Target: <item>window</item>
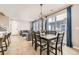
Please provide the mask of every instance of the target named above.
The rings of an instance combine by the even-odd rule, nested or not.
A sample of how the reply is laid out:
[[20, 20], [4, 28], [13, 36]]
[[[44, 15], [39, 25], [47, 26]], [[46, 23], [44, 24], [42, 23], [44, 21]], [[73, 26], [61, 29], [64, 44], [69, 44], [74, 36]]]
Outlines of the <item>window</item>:
[[47, 31], [51, 31], [52, 29], [52, 24], [51, 26], [52, 20], [52, 18], [48, 18], [47, 22], [46, 26], [47, 24]]
[[38, 30], [39, 32], [39, 21], [34, 21], [33, 24], [33, 31], [37, 32]]
[[67, 18], [66, 20], [67, 17], [67, 13], [63, 13], [61, 14], [56, 16], [56, 30], [59, 31], [65, 31], [66, 23]]
[[49, 17], [46, 23], [46, 30], [49, 31], [54, 31], [55, 29], [55, 21], [56, 21], [55, 17], [51, 17], [50, 19]]
[[36, 31], [39, 31], [39, 22], [37, 20], [35, 23], [35, 27]]
[[48, 19], [49, 24], [50, 23], [56, 22], [55, 21], [55, 16], [54, 16]]
[[35, 31], [35, 22], [33, 22], [33, 31]]
[[56, 16], [57, 20], [56, 18], [56, 21], [60, 21], [65, 20], [63, 19], [67, 17], [67, 13], [63, 13], [61, 14]]

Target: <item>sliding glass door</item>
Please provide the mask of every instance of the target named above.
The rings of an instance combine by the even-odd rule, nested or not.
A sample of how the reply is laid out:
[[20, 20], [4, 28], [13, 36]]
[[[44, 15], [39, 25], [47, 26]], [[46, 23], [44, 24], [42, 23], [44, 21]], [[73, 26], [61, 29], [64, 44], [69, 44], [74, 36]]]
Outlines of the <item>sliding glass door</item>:
[[66, 41], [67, 37], [66, 39], [67, 31], [67, 12], [66, 11], [64, 12], [59, 14], [48, 18], [46, 21], [46, 31], [57, 31], [57, 33], [60, 32], [64, 32], [65, 33], [64, 38], [64, 40], [63, 40], [66, 45]]
[[67, 12], [60, 14], [56, 16], [56, 28], [57, 32], [64, 32], [65, 33], [63, 42], [66, 44], [67, 35], [66, 37], [67, 33]]

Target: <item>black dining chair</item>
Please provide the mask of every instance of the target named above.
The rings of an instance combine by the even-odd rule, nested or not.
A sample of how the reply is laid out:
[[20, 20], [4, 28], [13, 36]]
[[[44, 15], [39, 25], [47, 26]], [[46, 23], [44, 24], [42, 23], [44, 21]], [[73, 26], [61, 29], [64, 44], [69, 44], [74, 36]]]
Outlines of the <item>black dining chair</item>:
[[2, 44], [3, 40], [3, 38], [0, 38], [0, 50], [2, 51], [0, 51], [3, 56], [4, 54], [4, 52]]
[[32, 31], [31, 36], [32, 34], [32, 46], [36, 45], [35, 44], [35, 38], [34, 33], [36, 33]]
[[40, 35], [40, 32], [34, 32], [34, 40], [35, 46], [34, 44], [35, 47], [36, 52], [37, 50], [37, 40], [36, 35]]
[[[63, 55], [62, 46], [63, 44], [64, 32], [60, 32], [62, 33], [58, 33], [57, 38], [56, 40], [52, 41], [51, 42], [49, 48], [50, 46], [50, 52], [56, 55], [57, 55], [58, 51], [62, 53], [60, 54]], [[53, 52], [53, 50], [54, 50], [54, 51]]]
[[46, 44], [47, 46], [47, 42], [41, 39], [40, 37], [40, 33], [35, 33], [36, 46], [36, 51], [39, 46], [40, 48], [40, 55], [41, 55], [43, 51], [47, 49]]
[[7, 39], [7, 35], [4, 35], [2, 44], [3, 48], [5, 48], [4, 52], [5, 51], [7, 51], [8, 46]]
[[[0, 52], [2, 52], [3, 56], [4, 55], [4, 51], [7, 51], [9, 44], [10, 44], [9, 41], [11, 33], [7, 33], [9, 34], [3, 34], [3, 38], [0, 38], [1, 39], [3, 40], [1, 42], [0, 40], [0, 45], [1, 51]], [[4, 48], [5, 48], [5, 49], [4, 50]]]
[[7, 36], [8, 46], [9, 46], [11, 42], [10, 38], [11, 34], [11, 32], [7, 34]]

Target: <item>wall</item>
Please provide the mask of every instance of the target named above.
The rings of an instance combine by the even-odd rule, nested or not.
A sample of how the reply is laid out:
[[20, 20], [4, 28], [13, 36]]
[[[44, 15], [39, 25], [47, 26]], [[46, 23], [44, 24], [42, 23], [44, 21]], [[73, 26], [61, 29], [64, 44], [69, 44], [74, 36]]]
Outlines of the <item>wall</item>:
[[19, 34], [19, 31], [22, 30], [30, 30], [30, 22], [23, 21], [19, 20], [19, 21], [12, 20], [11, 22], [10, 20], [10, 26], [11, 24], [10, 29], [13, 35]]
[[73, 46], [75, 47], [79, 47], [79, 5], [73, 5], [72, 8], [72, 36]]
[[30, 22], [24, 21], [18, 21], [18, 30], [30, 30]]
[[[1, 27], [7, 30], [9, 25], [9, 21], [8, 17], [0, 15], [0, 27]], [[1, 29], [0, 31], [2, 31]]]

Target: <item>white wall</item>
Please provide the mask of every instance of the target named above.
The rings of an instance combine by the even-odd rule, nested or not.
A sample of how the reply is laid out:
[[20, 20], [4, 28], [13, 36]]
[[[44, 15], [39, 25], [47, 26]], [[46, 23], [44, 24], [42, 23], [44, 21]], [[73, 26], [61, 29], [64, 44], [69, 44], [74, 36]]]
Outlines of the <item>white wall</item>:
[[9, 22], [11, 23], [10, 24], [11, 26], [10, 27], [12, 28], [10, 28], [13, 35], [14, 35], [18, 34], [20, 30], [30, 30], [30, 22], [22, 21], [17, 21], [13, 20]]
[[75, 47], [79, 47], [79, 5], [73, 5], [72, 8], [72, 36], [73, 46]]
[[30, 30], [30, 22], [24, 21], [18, 21], [18, 30]]

